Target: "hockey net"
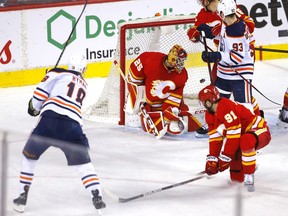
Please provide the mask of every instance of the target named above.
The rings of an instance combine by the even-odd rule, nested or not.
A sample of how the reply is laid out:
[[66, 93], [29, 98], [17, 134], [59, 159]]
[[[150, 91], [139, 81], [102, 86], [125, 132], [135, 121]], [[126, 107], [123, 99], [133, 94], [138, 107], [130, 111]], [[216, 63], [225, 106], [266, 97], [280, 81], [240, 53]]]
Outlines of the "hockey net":
[[[203, 110], [200, 106], [197, 99], [198, 92], [204, 87], [210, 83], [210, 78], [207, 65], [201, 59], [201, 54], [204, 49], [203, 43], [192, 43], [187, 36], [187, 30], [194, 25], [195, 20], [195, 16], [160, 16], [156, 17], [148, 18], [126, 22], [119, 25], [119, 36], [116, 51], [114, 58], [119, 63], [122, 70], [126, 75], [129, 68], [130, 63], [140, 54], [147, 51], [159, 51], [167, 54], [174, 44], [179, 44], [188, 52], [188, 59], [185, 64], [189, 77], [184, 90], [184, 100], [192, 113], [199, 114], [199, 121], [203, 122]], [[139, 126], [139, 116], [130, 114], [124, 111], [125, 101], [127, 94], [127, 86], [113, 63], [111, 69], [101, 94], [97, 102], [84, 111], [84, 118], [93, 121], [111, 122], [121, 125], [126, 125], [134, 127]], [[213, 42], [207, 39], [208, 46], [215, 49]]]

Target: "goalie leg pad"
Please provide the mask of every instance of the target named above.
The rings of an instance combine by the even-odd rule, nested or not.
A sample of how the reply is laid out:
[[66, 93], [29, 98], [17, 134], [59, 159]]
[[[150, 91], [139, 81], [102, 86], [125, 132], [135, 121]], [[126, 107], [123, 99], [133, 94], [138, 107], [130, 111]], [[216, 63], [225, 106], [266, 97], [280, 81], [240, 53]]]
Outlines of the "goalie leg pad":
[[[164, 121], [163, 119], [162, 112], [158, 111], [156, 112], [149, 112], [147, 113], [150, 117], [157, 129], [159, 133], [163, 130], [165, 129]], [[148, 123], [147, 120], [141, 112], [140, 116], [142, 128], [145, 132], [154, 134]]]
[[202, 124], [198, 121], [196, 117], [193, 116], [190, 112], [186, 111], [181, 111], [179, 115], [179, 116], [183, 117], [184, 120], [188, 122], [186, 124], [188, 125], [187, 130], [188, 132], [192, 132], [197, 130], [198, 129], [202, 127]]

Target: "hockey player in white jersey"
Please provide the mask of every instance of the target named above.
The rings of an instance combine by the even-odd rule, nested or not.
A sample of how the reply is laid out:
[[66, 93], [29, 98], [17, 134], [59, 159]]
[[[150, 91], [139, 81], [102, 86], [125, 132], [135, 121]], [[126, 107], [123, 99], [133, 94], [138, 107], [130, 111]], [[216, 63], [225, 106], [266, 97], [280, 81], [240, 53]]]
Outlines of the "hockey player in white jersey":
[[69, 58], [68, 65], [68, 70], [60, 68], [55, 68], [47, 72], [45, 76], [35, 90], [33, 96], [28, 104], [28, 113], [32, 116], [41, 116], [37, 125], [30, 136], [23, 150], [23, 156], [20, 177], [20, 186], [19, 197], [13, 200], [15, 210], [22, 213], [26, 205], [29, 189], [32, 183], [36, 164], [41, 155], [51, 146], [57, 147], [63, 151], [67, 160], [68, 166], [73, 166], [76, 170], [84, 186], [92, 198], [92, 203], [98, 211], [106, 206], [102, 199], [102, 193], [99, 180], [90, 159], [88, 151], [89, 147], [88, 140], [82, 130], [82, 120], [81, 107], [86, 95], [87, 88], [87, 84], [83, 78], [87, 63], [85, 57], [79, 54], [75, 54]]
[[222, 97], [230, 98], [232, 94], [235, 101], [242, 103], [252, 108], [252, 88], [251, 84], [254, 70], [254, 53], [250, 46], [251, 41], [254, 40], [250, 32], [248, 27], [244, 21], [236, 16], [236, 4], [234, 0], [222, 0], [218, 3], [217, 12], [223, 21], [220, 36], [220, 43], [217, 52], [208, 52], [204, 51], [202, 54], [203, 61], [218, 62], [217, 71], [217, 78], [215, 84], [219, 91]]

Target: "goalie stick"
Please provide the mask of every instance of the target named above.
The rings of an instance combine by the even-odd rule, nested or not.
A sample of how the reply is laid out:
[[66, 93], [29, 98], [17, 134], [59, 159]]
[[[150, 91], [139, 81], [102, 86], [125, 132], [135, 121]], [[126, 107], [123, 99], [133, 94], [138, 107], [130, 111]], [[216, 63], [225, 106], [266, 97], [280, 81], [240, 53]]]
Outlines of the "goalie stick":
[[[236, 73], [246, 82], [250, 85], [251, 85], [252, 89], [253, 87], [254, 89], [255, 90], [266, 99], [271, 102], [277, 105], [281, 106], [281, 104], [274, 101], [270, 99], [266, 96], [259, 90], [250, 82], [241, 74], [229, 64], [227, 62], [223, 62]], [[204, 45], [206, 53], [208, 49], [212, 52], [214, 52], [214, 50], [207, 45], [204, 41], [200, 40], [200, 42]]]
[[199, 180], [206, 177], [206, 173], [207, 172], [203, 171], [199, 173], [198, 172], [197, 176], [191, 179], [174, 184], [157, 189], [144, 193], [134, 196], [126, 198], [123, 198], [119, 197], [110, 191], [106, 189], [104, 189], [104, 192], [113, 199], [121, 203], [124, 203], [141, 198], [166, 190], [170, 189], [183, 185]]

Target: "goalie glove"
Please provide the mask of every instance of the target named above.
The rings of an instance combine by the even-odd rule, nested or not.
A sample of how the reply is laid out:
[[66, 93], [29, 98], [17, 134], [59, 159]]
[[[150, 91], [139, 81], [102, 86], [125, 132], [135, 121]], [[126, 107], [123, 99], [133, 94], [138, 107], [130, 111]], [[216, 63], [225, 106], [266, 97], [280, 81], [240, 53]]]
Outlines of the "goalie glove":
[[207, 174], [208, 175], [212, 175], [217, 174], [218, 170], [218, 158], [214, 156], [210, 155], [208, 155], [206, 159], [206, 164], [205, 171]]
[[171, 122], [167, 124], [167, 132], [172, 135], [180, 135], [188, 131], [188, 127], [186, 122], [180, 118], [179, 117], [179, 121], [171, 121]]
[[220, 154], [219, 158], [218, 156], [219, 160], [218, 165], [218, 170], [221, 172], [227, 169], [228, 167], [229, 169], [231, 158], [226, 155], [222, 154]]
[[37, 110], [33, 108], [32, 99], [32, 97], [29, 101], [28, 106], [28, 114], [35, 117], [36, 115], [37, 117], [40, 113], [40, 111], [37, 111]]
[[180, 135], [188, 131], [188, 127], [186, 122], [180, 117], [179, 118], [180, 110], [176, 107], [168, 107], [164, 112], [164, 117], [167, 127], [167, 131], [169, 134], [176, 135]]

